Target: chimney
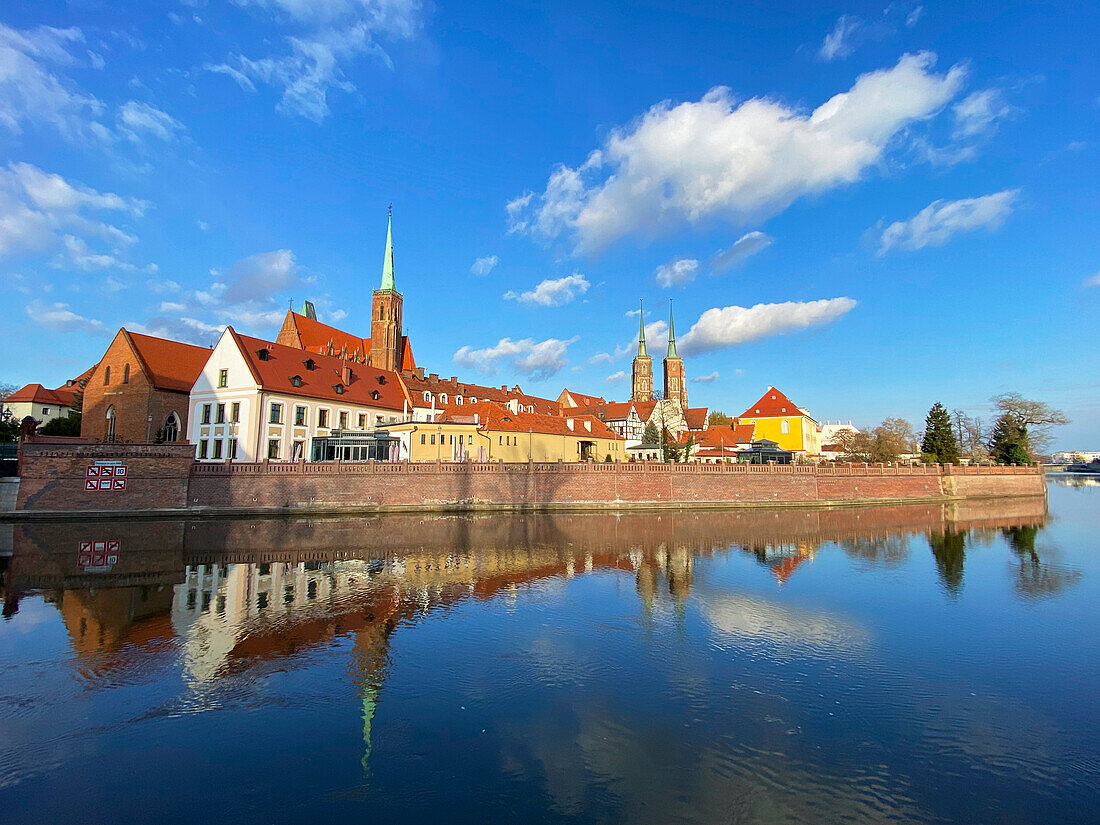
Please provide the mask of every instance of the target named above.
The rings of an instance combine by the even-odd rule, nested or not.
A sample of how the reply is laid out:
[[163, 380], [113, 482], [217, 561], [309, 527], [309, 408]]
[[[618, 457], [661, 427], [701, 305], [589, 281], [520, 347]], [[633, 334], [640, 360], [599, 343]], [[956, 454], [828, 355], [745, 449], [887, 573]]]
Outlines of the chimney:
[[431, 382], [438, 382], [439, 377], [438, 374], [429, 374], [428, 379]]
[[415, 373], [418, 379], [424, 380], [425, 374], [423, 367], [418, 367], [415, 369]]
[[457, 376], [451, 376], [450, 379], [449, 379], [451, 383], [457, 384]]

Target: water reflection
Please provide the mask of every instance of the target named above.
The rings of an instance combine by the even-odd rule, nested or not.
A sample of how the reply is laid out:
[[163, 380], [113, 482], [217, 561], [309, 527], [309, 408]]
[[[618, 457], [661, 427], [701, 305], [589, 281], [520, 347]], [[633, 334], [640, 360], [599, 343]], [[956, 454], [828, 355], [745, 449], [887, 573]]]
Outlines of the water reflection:
[[[267, 725], [306, 715], [302, 730], [286, 733], [291, 749], [329, 742], [309, 780], [327, 787], [322, 809], [347, 813], [358, 804], [379, 817], [416, 819], [511, 818], [601, 821], [936, 821], [978, 812], [933, 790], [976, 768], [1007, 782], [1013, 772], [1036, 786], [1081, 779], [1081, 754], [1067, 755], [1055, 725], [1016, 703], [1011, 726], [999, 714], [1012, 700], [989, 688], [982, 697], [944, 677], [888, 663], [883, 637], [905, 633], [945, 603], [959, 607], [978, 574], [963, 571], [992, 541], [1008, 564], [1007, 595], [1021, 605], [1062, 595], [1084, 579], [1046, 532], [1046, 501], [1020, 501], [838, 510], [501, 517], [382, 518], [17, 525], [2, 581], [5, 616], [14, 624], [44, 599], [65, 631], [76, 689], [47, 691], [41, 708], [18, 707], [41, 729], [50, 728], [48, 759], [25, 730], [0, 746], [0, 781], [29, 795], [52, 788], [70, 741], [93, 740], [153, 721], [211, 714], [239, 726], [234, 713], [261, 714], [277, 706]], [[108, 721], [80, 712], [65, 722], [71, 703], [153, 685]], [[301, 812], [265, 782], [244, 783], [274, 797], [241, 821]], [[14, 674], [0, 704], [10, 709], [41, 673], [16, 659]], [[248, 752], [261, 774], [271, 754]], [[936, 662], [944, 652], [935, 648], [912, 654]], [[1017, 746], [1026, 740], [1030, 767], [1023, 769]], [[926, 600], [905, 613], [918, 590]], [[217, 768], [236, 774], [228, 758]]]

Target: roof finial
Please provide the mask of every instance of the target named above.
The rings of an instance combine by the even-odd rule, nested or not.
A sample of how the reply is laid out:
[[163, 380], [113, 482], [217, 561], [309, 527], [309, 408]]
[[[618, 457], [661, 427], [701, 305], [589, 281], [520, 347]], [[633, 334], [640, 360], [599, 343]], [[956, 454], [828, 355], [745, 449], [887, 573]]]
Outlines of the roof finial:
[[644, 317], [644, 303], [640, 298], [639, 321], [640, 328], [639, 333], [639, 337], [638, 356], [647, 357], [645, 334]]
[[670, 312], [669, 321], [669, 332], [667, 358], [678, 358], [675, 342], [675, 336], [673, 320], [672, 301], [673, 300], [669, 299], [669, 308]]
[[392, 204], [391, 202], [388, 215], [387, 236], [384, 256], [383, 269], [380, 290], [395, 290], [392, 236]]

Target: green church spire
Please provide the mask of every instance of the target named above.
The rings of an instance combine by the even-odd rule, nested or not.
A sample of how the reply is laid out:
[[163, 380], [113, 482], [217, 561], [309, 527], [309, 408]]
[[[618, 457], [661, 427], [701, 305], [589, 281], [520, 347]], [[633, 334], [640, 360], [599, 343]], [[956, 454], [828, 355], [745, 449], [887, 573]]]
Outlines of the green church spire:
[[669, 334], [667, 356], [669, 358], [678, 358], [675, 341], [675, 335], [673, 322], [672, 301], [670, 300]]
[[384, 257], [383, 270], [380, 289], [395, 291], [394, 267], [393, 258], [392, 231], [392, 205], [391, 203], [388, 215], [387, 236]]
[[639, 321], [640, 325], [638, 351], [638, 356], [644, 357], [647, 356], [645, 333], [644, 318], [643, 303], [640, 299]]

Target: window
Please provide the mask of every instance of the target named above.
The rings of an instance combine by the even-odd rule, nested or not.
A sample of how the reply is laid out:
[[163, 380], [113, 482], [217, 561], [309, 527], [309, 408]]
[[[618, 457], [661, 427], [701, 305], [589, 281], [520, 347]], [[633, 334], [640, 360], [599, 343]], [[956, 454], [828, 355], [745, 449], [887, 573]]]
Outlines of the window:
[[498, 443], [499, 445], [503, 445], [503, 436], [498, 436]]
[[220, 439], [215, 439], [213, 442], [213, 453], [212, 458], [216, 460], [222, 458], [223, 446], [223, 441]]
[[784, 434], [789, 434], [790, 430], [789, 420], [784, 419], [781, 423], [781, 432]]
[[211, 423], [211, 404], [205, 404], [202, 406], [201, 423], [203, 424], [207, 424], [207, 425]]
[[233, 402], [231, 405], [230, 423], [239, 423], [240, 419], [240, 402]]
[[227, 387], [228, 383], [228, 369], [220, 369], [218, 376], [218, 387], [223, 388]]
[[339, 414], [339, 428], [343, 430], [348, 428], [348, 412], [342, 410]]
[[225, 424], [225, 403], [219, 403], [216, 405], [215, 424]]
[[295, 374], [291, 379], [292, 386], [296, 387], [301, 387], [303, 382], [301, 377]]
[[468, 442], [469, 444], [473, 444], [473, 436], [471, 433], [468, 437]]
[[[423, 400], [430, 403], [431, 399], [431, 393], [427, 391], [426, 391], [424, 392], [423, 393]], [[108, 369], [108, 376], [109, 374], [109, 367]]]
[[208, 458], [209, 444], [208, 440], [202, 438], [199, 442], [199, 446], [198, 455], [199, 459], [204, 459]]
[[420, 442], [422, 445], [426, 444], [426, 434], [421, 434]]
[[376, 390], [372, 390], [371, 394], [371, 398], [374, 400], [378, 400], [380, 397], [380, 393]]
[[446, 393], [441, 393], [439, 397], [440, 403], [443, 404], [447, 404], [448, 402], [448, 397]]
[[227, 457], [231, 460], [236, 460], [238, 456], [238, 442], [236, 438], [229, 438], [227, 445]]
[[379, 375], [378, 374], [377, 379], [379, 385], [384, 385], [386, 382], [386, 377], [383, 375]]
[[122, 383], [129, 383], [130, 373], [130, 366], [128, 363], [124, 365], [124, 369]]
[[267, 456], [268, 459], [279, 459], [279, 453], [280, 443], [278, 439], [269, 439], [268, 443]]
[[45, 415], [49, 415], [50, 413], [50, 408], [48, 407], [43, 407], [42, 410], [42, 414]]
[[463, 398], [460, 394], [459, 396], [456, 396], [456, 404], [458, 405], [462, 405], [463, 403]]
[[329, 415], [330, 411], [326, 409], [321, 409], [318, 413], [318, 427], [325, 428], [329, 427]]
[[116, 416], [115, 409], [112, 404], [108, 409], [106, 413], [106, 441], [110, 442], [114, 442], [115, 438], [115, 432]]
[[268, 361], [270, 354], [269, 350], [265, 348], [260, 348], [257, 352], [258, 357], [260, 361]]
[[430, 442], [433, 446], [436, 442], [436, 437], [433, 433], [430, 437]]
[[163, 440], [166, 442], [173, 442], [178, 439], [179, 431], [179, 419], [174, 411], [166, 418], [163, 428]]
[[304, 456], [304, 441], [299, 440], [293, 442], [292, 449], [293, 447], [292, 458], [296, 461], [301, 460]]
[[282, 424], [282, 404], [278, 403], [271, 403], [270, 408], [269, 423], [276, 424]]
[[104, 374], [104, 385], [106, 386], [110, 384], [110, 366], [106, 366]]
[[[336, 393], [342, 395], [344, 392], [344, 386], [341, 384], [336, 384], [335, 389]], [[377, 392], [376, 390], [374, 394], [378, 393]]]
[[362, 430], [367, 428], [367, 415], [364, 413], [358, 413], [358, 428]]
[[306, 420], [307, 408], [304, 406], [296, 406], [295, 410], [294, 423], [295, 426], [305, 426]]

